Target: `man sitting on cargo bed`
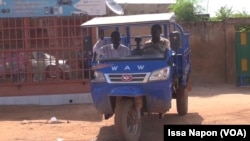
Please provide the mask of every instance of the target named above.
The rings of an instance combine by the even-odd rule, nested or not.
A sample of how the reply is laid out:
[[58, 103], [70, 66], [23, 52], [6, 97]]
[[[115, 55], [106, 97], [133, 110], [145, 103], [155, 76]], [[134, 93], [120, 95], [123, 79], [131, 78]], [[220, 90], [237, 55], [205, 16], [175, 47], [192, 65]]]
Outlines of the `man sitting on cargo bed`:
[[113, 31], [111, 35], [111, 38], [112, 44], [106, 45], [102, 47], [101, 48], [101, 55], [103, 55], [103, 58], [118, 58], [130, 55], [130, 49], [126, 46], [120, 43], [121, 38], [120, 37], [120, 33], [117, 31]]
[[105, 45], [104, 42], [104, 30], [103, 29], [99, 29], [98, 32], [98, 36], [99, 38], [95, 44], [94, 43], [93, 50], [94, 55], [96, 53], [98, 56], [100, 53], [100, 48]]
[[161, 25], [157, 24], [153, 24], [155, 25], [152, 25], [151, 30], [151, 34], [152, 38], [145, 42], [143, 50], [152, 49], [156, 50], [163, 53], [164, 51], [165, 53], [166, 49], [170, 49], [170, 41], [168, 39], [161, 37], [162, 30]]

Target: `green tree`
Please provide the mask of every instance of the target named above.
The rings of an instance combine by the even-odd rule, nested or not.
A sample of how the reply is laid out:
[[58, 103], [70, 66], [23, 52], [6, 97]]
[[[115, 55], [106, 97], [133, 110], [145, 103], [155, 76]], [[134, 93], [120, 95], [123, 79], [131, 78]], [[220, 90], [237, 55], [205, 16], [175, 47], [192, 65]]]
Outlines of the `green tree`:
[[216, 19], [219, 20], [223, 20], [227, 18], [231, 18], [233, 16], [234, 10], [233, 12], [232, 7], [222, 6], [216, 13]]
[[170, 5], [170, 11], [174, 12], [177, 18], [177, 20], [184, 21], [196, 21], [197, 19], [196, 15], [197, 13], [201, 13], [203, 10], [203, 8], [199, 5], [198, 4], [198, 0], [176, 0], [176, 3], [172, 5]]
[[[250, 31], [250, 25], [249, 24], [245, 24], [241, 25], [243, 24], [237, 25], [239, 24], [235, 25], [235, 30], [241, 32], [243, 32]], [[250, 17], [250, 15], [245, 11], [241, 11], [243, 12], [238, 12], [232, 15], [232, 18], [246, 18]]]
[[[250, 25], [249, 24], [245, 24], [241, 25], [243, 24], [237, 25], [239, 24], [235, 25], [235, 30], [241, 32], [249, 32], [250, 30]], [[239, 12], [233, 15], [233, 18], [249, 18], [250, 16], [246, 11], [242, 11], [244, 12]]]
[[238, 12], [232, 15], [233, 18], [239, 18], [250, 17], [250, 15], [245, 11], [241, 11], [243, 12]]

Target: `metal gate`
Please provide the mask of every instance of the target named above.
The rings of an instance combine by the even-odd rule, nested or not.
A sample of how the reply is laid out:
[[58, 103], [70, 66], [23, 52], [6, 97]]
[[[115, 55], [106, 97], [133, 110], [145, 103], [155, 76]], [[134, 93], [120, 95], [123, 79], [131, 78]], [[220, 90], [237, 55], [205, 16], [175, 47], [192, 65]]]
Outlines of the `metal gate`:
[[250, 86], [250, 50], [250, 32], [236, 32], [236, 66], [236, 70], [237, 82], [239, 86]]
[[[61, 84], [67, 84], [87, 82], [89, 71], [84, 68], [85, 60], [82, 55], [84, 46], [83, 41], [83, 32], [86, 32], [92, 36], [92, 32], [90, 28], [85, 31], [81, 29], [80, 25], [91, 17], [83, 16], [73, 16], [71, 17], [47, 17], [25, 18], [4, 18], [0, 19], [0, 87], [7, 86], [24, 86], [36, 84], [42, 85]], [[76, 90], [71, 92], [78, 92]]]

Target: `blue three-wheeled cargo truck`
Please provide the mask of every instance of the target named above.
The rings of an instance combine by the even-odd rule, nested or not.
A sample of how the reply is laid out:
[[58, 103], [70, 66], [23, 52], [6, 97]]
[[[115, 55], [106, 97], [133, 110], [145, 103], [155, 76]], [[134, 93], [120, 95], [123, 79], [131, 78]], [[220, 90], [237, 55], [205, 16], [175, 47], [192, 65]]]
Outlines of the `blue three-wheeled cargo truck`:
[[[96, 17], [82, 24], [82, 28], [87, 28], [94, 27], [98, 29], [104, 29], [106, 34], [110, 35], [111, 32], [115, 30], [121, 32], [121, 43], [127, 46], [131, 50], [131, 55], [117, 58], [106, 58], [96, 57], [88, 58], [91, 69], [89, 77], [90, 77], [91, 96], [92, 96], [94, 107], [107, 119], [114, 115], [114, 126], [119, 140], [124, 141], [138, 141], [141, 134], [142, 123], [141, 118], [146, 115], [155, 114], [159, 114], [159, 118], [163, 118], [164, 114], [170, 110], [172, 99], [176, 99], [176, 104], [178, 115], [185, 115], [188, 111], [188, 88], [190, 85], [191, 63], [190, 56], [189, 37], [189, 33], [184, 31], [182, 27], [176, 22], [174, 13], [158, 13], [156, 14], [130, 15], [103, 17]], [[167, 49], [163, 52], [152, 51], [144, 48], [144, 41], [145, 41], [151, 38], [150, 29], [153, 24], [160, 24], [163, 30], [162, 37], [167, 38], [170, 42], [171, 49]], [[84, 41], [87, 46], [91, 39], [88, 35], [84, 35]], [[105, 37], [105, 42], [110, 43], [110, 37]], [[93, 50], [86, 49], [87, 55]], [[155, 48], [153, 45], [148, 48]], [[89, 57], [90, 55], [84, 56]]]

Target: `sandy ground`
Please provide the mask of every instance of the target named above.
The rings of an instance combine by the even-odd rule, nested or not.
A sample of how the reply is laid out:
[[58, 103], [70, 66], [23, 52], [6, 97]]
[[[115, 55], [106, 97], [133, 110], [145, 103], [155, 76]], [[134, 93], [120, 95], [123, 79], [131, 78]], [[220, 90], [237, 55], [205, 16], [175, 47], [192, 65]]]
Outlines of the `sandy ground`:
[[[20, 106], [0, 106], [0, 141], [117, 141], [115, 135], [113, 118], [106, 120], [102, 120], [102, 116], [97, 113], [92, 104], [81, 104], [79, 105], [69, 105], [47, 106], [28, 105]], [[233, 85], [221, 84], [214, 86], [209, 85], [197, 86], [193, 86], [191, 92], [189, 92], [189, 111], [187, 115], [183, 116], [178, 116], [176, 110], [175, 100], [172, 101], [172, 108], [164, 117], [164, 119], [158, 119], [158, 115], [154, 115], [143, 117], [143, 127], [141, 141], [163, 141], [163, 125], [166, 124], [250, 124], [250, 88], [240, 88]], [[51, 122], [51, 118], [54, 118], [58, 122]]]

